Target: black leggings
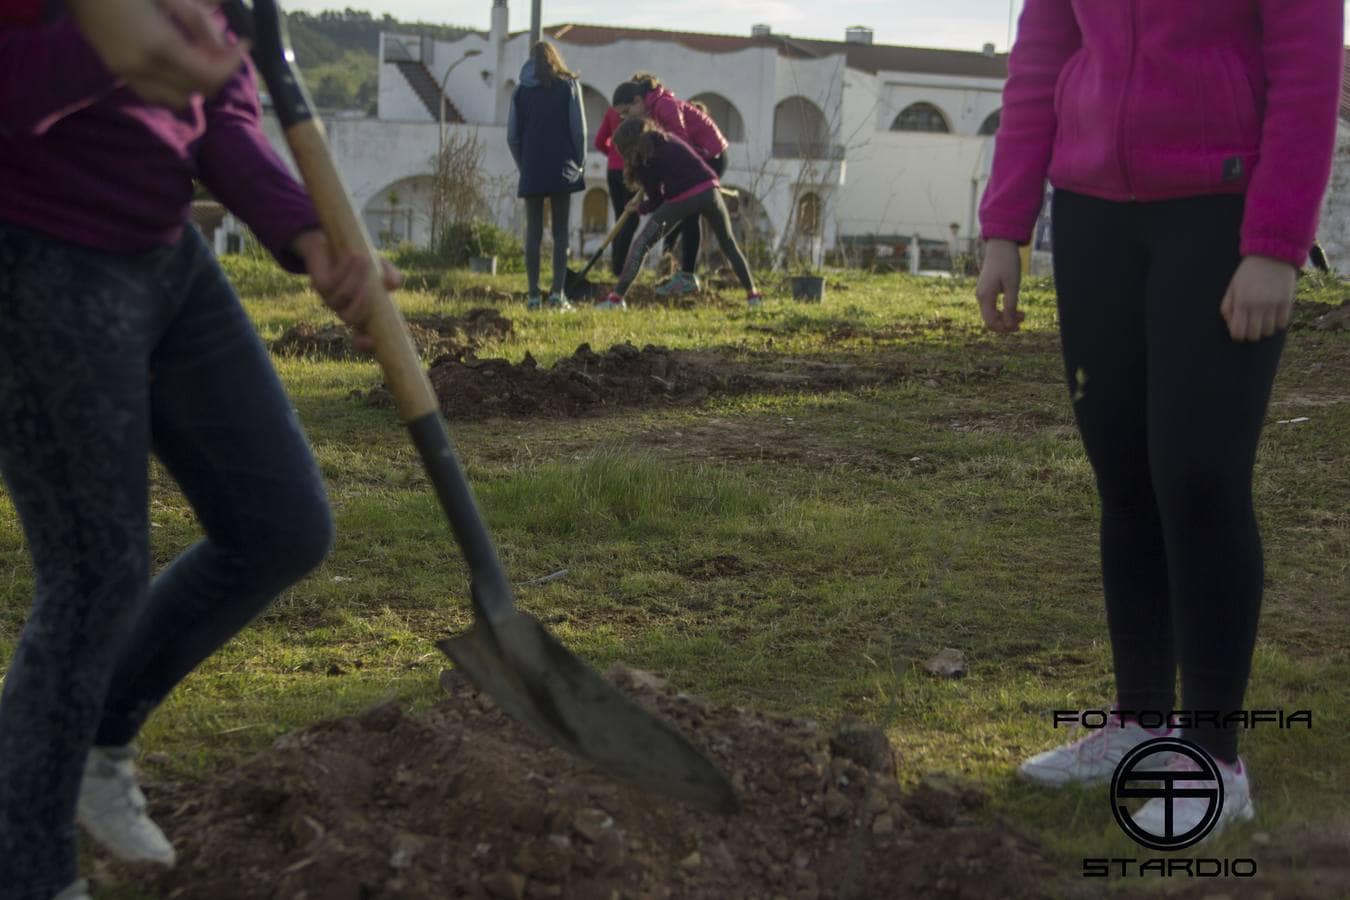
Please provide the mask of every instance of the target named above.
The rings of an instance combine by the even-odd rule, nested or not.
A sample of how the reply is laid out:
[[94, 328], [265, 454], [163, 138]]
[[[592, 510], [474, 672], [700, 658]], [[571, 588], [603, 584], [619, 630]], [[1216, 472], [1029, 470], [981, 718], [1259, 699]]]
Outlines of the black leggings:
[[663, 204], [652, 213], [631, 248], [614, 290], [622, 297], [636, 278], [645, 256], [666, 232], [691, 219], [707, 218], [722, 250], [748, 293], [754, 293], [754, 283], [747, 263], [732, 234], [729, 214], [717, 187], [712, 188], [677, 202]]
[[[1180, 666], [1183, 709], [1226, 712], [1241, 709], [1249, 676], [1262, 596], [1262, 545], [1253, 508], [1251, 485], [1257, 445], [1284, 340], [1283, 333], [1255, 343], [1234, 343], [1220, 314], [1220, 303], [1240, 261], [1239, 236], [1245, 200], [1240, 196], [1209, 196], [1154, 203], [1115, 203], [1058, 190], [1053, 194], [1054, 262], [1065, 367], [1080, 433], [1095, 473], [1101, 504], [1101, 550], [1104, 590], [1120, 708], [1169, 711], [1175, 707], [1175, 672]], [[1227, 762], [1237, 758], [1237, 731], [1199, 726], [1185, 735]]]
[[[634, 213], [625, 223], [616, 235], [611, 245], [611, 270], [616, 277], [620, 275], [639, 224], [639, 217]], [[610, 169], [607, 174], [610, 200], [616, 220], [622, 216], [624, 209], [635, 193], [625, 183], [622, 170]]]
[[553, 242], [553, 265], [551, 293], [557, 293], [563, 290], [566, 269], [571, 193], [558, 193], [549, 195], [529, 195], [525, 197], [526, 209], [526, 238], [524, 252], [529, 293], [532, 297], [538, 295], [541, 263], [540, 254], [543, 232], [543, 204], [547, 198], [551, 206], [551, 230]]
[[[685, 219], [678, 229], [667, 235], [666, 248], [668, 252], [672, 250], [676, 234], [680, 238], [681, 248], [681, 270], [692, 275], [696, 270], [701, 241], [701, 217], [696, 214]], [[724, 174], [727, 166], [725, 153], [706, 161], [719, 178]]]

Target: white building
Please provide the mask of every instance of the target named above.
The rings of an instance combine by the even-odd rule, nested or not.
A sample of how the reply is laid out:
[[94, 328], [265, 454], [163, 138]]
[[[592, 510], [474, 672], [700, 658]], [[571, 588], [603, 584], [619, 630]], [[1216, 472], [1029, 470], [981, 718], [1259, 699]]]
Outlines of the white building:
[[[680, 98], [703, 101], [731, 142], [724, 185], [739, 190], [738, 227], [772, 251], [792, 245], [817, 260], [824, 249], [840, 246], [888, 255], [917, 233], [928, 250], [964, 249], [977, 230], [975, 208], [987, 175], [1007, 61], [988, 44], [982, 53], [876, 45], [868, 28], [850, 28], [841, 42], [792, 38], [758, 25], [748, 37], [566, 24], [544, 29], [582, 81], [591, 144], [614, 87], [640, 69], [653, 72]], [[515, 197], [515, 171], [505, 137], [509, 99], [528, 54], [529, 33], [510, 33], [507, 0], [493, 0], [491, 31], [448, 42], [397, 34], [381, 35], [378, 110], [375, 119], [338, 119], [325, 122], [339, 164], [376, 240], [425, 242], [430, 237], [432, 169], [444, 123], [444, 138], [474, 134], [485, 147], [483, 166], [491, 210], [503, 227], [519, 227], [524, 213]], [[586, 162], [587, 191], [574, 199], [577, 244], [593, 244], [611, 225], [604, 155], [590, 149]], [[436, 107], [443, 85], [445, 106]]]

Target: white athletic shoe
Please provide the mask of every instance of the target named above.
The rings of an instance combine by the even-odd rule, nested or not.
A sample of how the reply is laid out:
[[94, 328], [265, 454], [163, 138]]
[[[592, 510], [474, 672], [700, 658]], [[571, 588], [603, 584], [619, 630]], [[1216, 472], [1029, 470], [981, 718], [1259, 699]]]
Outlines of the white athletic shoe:
[[92, 900], [91, 896], [88, 891], [88, 885], [86, 880], [82, 879], [78, 879], [69, 885], [54, 897], [53, 900]]
[[[1173, 819], [1170, 834], [1166, 829], [1167, 801], [1163, 798], [1152, 798], [1130, 817], [1135, 825], [1144, 831], [1160, 837], [1184, 834], [1197, 826], [1209, 810], [1210, 798], [1202, 797], [1175, 797], [1171, 802]], [[1224, 790], [1224, 803], [1218, 819], [1205, 839], [1212, 838], [1233, 822], [1253, 820], [1255, 814], [1250, 792], [1250, 785], [1245, 767], [1240, 759], [1233, 766], [1216, 760], [1222, 779]], [[1181, 771], [1198, 771], [1196, 763], [1180, 754], [1173, 754], [1165, 768]], [[1212, 789], [1212, 781], [1193, 781], [1178, 780], [1174, 782], [1174, 788], [1187, 788]]]
[[92, 747], [87, 758], [77, 806], [77, 821], [96, 841], [120, 859], [130, 862], [152, 862], [171, 868], [175, 864], [175, 851], [160, 828], [146, 814], [146, 800], [138, 784], [133, 759], [136, 752], [133, 745], [122, 747]]
[[1092, 731], [1088, 736], [1041, 753], [1026, 760], [1018, 768], [1018, 774], [1025, 779], [1042, 785], [1058, 787], [1070, 784], [1092, 784], [1109, 780], [1125, 754], [1138, 745], [1153, 738], [1174, 736], [1178, 733], [1176, 729], [1151, 731], [1133, 722], [1127, 722], [1122, 725], [1113, 720], [1109, 725]]

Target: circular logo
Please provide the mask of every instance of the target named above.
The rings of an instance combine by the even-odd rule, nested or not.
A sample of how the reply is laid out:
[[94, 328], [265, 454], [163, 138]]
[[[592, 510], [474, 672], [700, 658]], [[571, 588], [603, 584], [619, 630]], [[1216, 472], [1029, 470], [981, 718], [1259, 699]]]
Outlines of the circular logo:
[[[1208, 753], [1191, 742], [1175, 738], [1156, 738], [1136, 746], [1122, 758], [1115, 771], [1110, 785], [1112, 812], [1121, 829], [1140, 845], [1159, 851], [1174, 851], [1186, 848], [1202, 840], [1214, 827], [1222, 812], [1224, 797], [1223, 781], [1216, 763]], [[1122, 801], [1134, 798], [1160, 801], [1160, 805], [1151, 803], [1132, 813]], [[1166, 764], [1174, 756], [1183, 757], [1196, 765], [1189, 769]], [[1204, 813], [1192, 825], [1196, 804], [1204, 803]], [[1181, 807], [1189, 812], [1178, 822], [1177, 812]], [[1187, 826], [1184, 830], [1177, 834], [1176, 827]], [[1141, 815], [1147, 808], [1152, 815]], [[1161, 810], [1161, 819], [1156, 815]]]

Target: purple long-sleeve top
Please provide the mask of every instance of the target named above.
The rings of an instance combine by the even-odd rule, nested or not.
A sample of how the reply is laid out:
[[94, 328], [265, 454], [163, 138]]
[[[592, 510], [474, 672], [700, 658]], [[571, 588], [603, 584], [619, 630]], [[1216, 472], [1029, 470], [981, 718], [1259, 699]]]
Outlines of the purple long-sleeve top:
[[62, 16], [41, 25], [0, 27], [0, 219], [78, 244], [117, 253], [138, 253], [175, 243], [189, 220], [195, 178], [253, 230], [265, 247], [290, 271], [303, 272], [303, 263], [287, 247], [298, 233], [318, 226], [318, 217], [306, 194], [270, 146], [259, 125], [260, 111], [253, 69], [245, 65], [211, 101], [196, 97], [185, 111], [176, 111], [144, 103], [108, 71], [68, 17]]

